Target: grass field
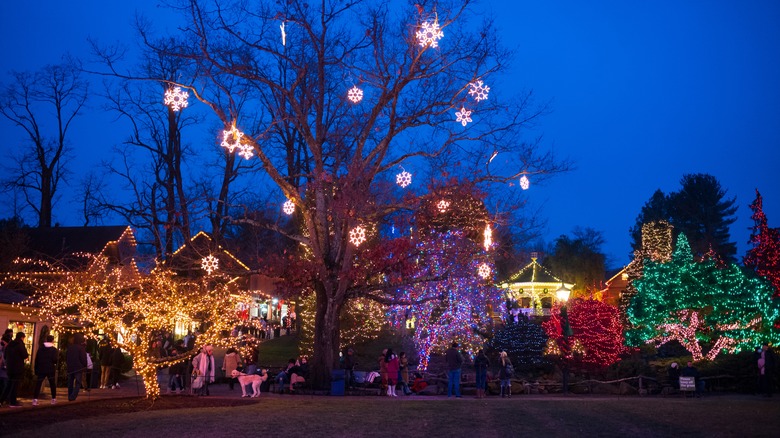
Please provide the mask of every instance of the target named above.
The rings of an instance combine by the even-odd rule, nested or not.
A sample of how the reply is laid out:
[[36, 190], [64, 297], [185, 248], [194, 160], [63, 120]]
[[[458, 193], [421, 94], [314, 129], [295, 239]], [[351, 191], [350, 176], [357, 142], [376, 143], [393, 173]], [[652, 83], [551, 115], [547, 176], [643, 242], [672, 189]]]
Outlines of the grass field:
[[477, 400], [472, 398], [450, 399], [435, 397], [418, 398], [295, 396], [266, 395], [256, 404], [225, 407], [192, 407], [185, 409], [144, 411], [120, 414], [105, 411], [105, 415], [47, 425], [45, 411], [41, 410], [40, 426], [10, 436], [55, 436], [59, 437], [82, 436], [89, 432], [112, 437], [177, 437], [302, 436], [325, 437], [347, 436], [460, 437], [566, 437], [575, 436], [632, 437], [780, 437], [780, 399], [738, 395], [719, 395], [700, 399], [620, 397], [584, 397], [520, 396], [509, 399], [492, 398]]

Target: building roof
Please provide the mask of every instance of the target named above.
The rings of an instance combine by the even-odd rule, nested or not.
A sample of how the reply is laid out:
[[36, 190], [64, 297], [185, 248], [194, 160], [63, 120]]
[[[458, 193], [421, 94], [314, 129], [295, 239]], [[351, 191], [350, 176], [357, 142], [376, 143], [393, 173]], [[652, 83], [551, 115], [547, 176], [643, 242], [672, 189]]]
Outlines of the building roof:
[[28, 298], [28, 296], [11, 289], [4, 288], [0, 288], [0, 304], [19, 304]]
[[532, 257], [531, 262], [499, 286], [505, 289], [512, 291], [515, 295], [519, 294], [529, 296], [551, 295], [563, 284], [570, 290], [574, 285], [570, 283], [566, 283], [559, 279], [538, 263], [536, 257]]
[[133, 232], [128, 226], [100, 226], [78, 227], [62, 227], [58, 226], [50, 228], [33, 228], [25, 230], [29, 237], [28, 244], [28, 250], [25, 256], [36, 258], [46, 258], [54, 260], [77, 253], [101, 254], [110, 243], [118, 242], [126, 231]]

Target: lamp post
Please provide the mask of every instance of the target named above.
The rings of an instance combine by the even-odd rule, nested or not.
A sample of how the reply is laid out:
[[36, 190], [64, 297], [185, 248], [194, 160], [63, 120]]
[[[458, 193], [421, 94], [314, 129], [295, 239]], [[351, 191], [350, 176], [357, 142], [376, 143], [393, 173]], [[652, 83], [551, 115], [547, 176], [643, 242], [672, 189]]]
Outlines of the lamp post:
[[566, 305], [570, 295], [571, 291], [562, 283], [560, 288], [557, 289], [556, 294], [558, 301], [562, 303], [560, 310], [560, 315], [562, 322], [562, 333], [564, 345], [562, 357], [563, 358], [562, 369], [562, 390], [563, 394], [568, 394], [568, 360], [567, 356], [570, 350], [568, 338], [572, 333], [569, 323], [568, 315]]

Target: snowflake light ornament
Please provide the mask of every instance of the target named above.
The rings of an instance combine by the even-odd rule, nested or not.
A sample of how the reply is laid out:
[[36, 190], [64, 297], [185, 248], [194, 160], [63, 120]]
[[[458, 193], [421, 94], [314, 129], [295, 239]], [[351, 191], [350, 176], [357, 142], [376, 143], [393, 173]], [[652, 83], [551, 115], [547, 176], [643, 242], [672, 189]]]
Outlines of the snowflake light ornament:
[[486, 279], [490, 276], [492, 271], [490, 267], [487, 263], [482, 263], [478, 268], [477, 272], [480, 277], [484, 279]]
[[292, 215], [295, 209], [295, 205], [293, 201], [289, 199], [283, 204], [283, 212], [288, 215]]
[[363, 91], [359, 88], [357, 86], [353, 86], [352, 88], [348, 90], [348, 98], [351, 102], [355, 103], [359, 103], [362, 100], [363, 96]]
[[248, 144], [242, 143], [238, 145], [238, 155], [248, 160], [253, 157], [253, 147]]
[[178, 112], [179, 110], [188, 106], [188, 92], [181, 90], [181, 87], [176, 86], [168, 89], [164, 94], [164, 104], [170, 107], [174, 112]]
[[529, 189], [530, 185], [530, 182], [527, 176], [523, 175], [519, 180], [520, 187], [524, 190], [525, 190]]
[[400, 172], [402, 173], [397, 174], [396, 179], [397, 184], [403, 188], [404, 188], [411, 184], [412, 176], [411, 174], [405, 171]]
[[470, 83], [469, 85], [470, 87], [469, 94], [478, 102], [482, 100], [487, 100], [490, 89], [488, 86], [484, 85], [483, 81], [479, 80], [480, 81]]
[[450, 202], [446, 200], [442, 200], [438, 202], [437, 207], [441, 213], [442, 213], [446, 212], [450, 205]]
[[210, 276], [214, 271], [218, 270], [218, 259], [212, 255], [203, 258], [201, 262], [201, 268], [207, 272]]
[[235, 124], [233, 124], [230, 130], [223, 131], [223, 139], [221, 143], [221, 146], [227, 149], [231, 154], [237, 148], [241, 149], [241, 141], [244, 135], [243, 133], [236, 128]]
[[438, 22], [434, 21], [433, 23], [427, 21], [422, 24], [421, 29], [416, 32], [416, 37], [420, 46], [425, 47], [429, 46], [433, 48], [438, 47], [438, 42], [444, 35], [439, 26]]
[[469, 122], [473, 122], [469, 115], [473, 112], [472, 111], [468, 111], [465, 107], [462, 107], [460, 112], [456, 112], [456, 122], [460, 122], [464, 128]]
[[484, 236], [484, 242], [483, 244], [486, 251], [488, 251], [493, 242], [492, 239], [492, 230], [489, 224], [487, 224], [483, 234]]
[[349, 234], [349, 241], [357, 247], [361, 244], [366, 241], [366, 231], [364, 227], [360, 226], [357, 226], [351, 230]]

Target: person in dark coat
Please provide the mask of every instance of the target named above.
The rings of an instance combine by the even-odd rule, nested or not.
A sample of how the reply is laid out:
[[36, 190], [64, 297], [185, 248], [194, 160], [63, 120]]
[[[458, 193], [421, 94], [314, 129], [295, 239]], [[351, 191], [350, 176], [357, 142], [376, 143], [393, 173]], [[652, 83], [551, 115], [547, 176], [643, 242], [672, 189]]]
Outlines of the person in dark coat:
[[111, 371], [111, 358], [113, 349], [109, 340], [105, 338], [98, 350], [98, 354], [101, 368], [100, 389], [104, 389], [108, 388], [110, 375]]
[[674, 389], [679, 390], [679, 379], [681, 371], [677, 363], [673, 362], [668, 370], [668, 375], [670, 383]]
[[487, 371], [490, 365], [490, 361], [482, 349], [480, 349], [477, 354], [474, 360], [475, 375], [476, 381], [477, 398], [484, 398], [485, 396], [487, 380]]
[[688, 361], [686, 367], [681, 370], [681, 376], [686, 377], [693, 377], [695, 384], [695, 391], [696, 397], [701, 397], [701, 393], [703, 392], [703, 386], [704, 382], [700, 380], [700, 376], [698, 371], [693, 365], [691, 361]]
[[459, 345], [457, 342], [453, 342], [450, 348], [444, 353], [448, 371], [448, 397], [450, 397], [454, 394], [457, 398], [461, 397], [460, 385], [461, 375], [461, 368], [464, 361], [462, 354], [458, 350]]
[[56, 386], [55, 375], [57, 367], [58, 357], [58, 350], [53, 344], [54, 340], [54, 336], [48, 335], [43, 345], [39, 348], [35, 358], [34, 366], [34, 370], [36, 377], [36, 384], [32, 404], [37, 406], [44, 379], [47, 379], [51, 393], [51, 404], [56, 404]]
[[118, 389], [120, 386], [119, 382], [121, 374], [125, 359], [122, 351], [119, 347], [115, 347], [112, 351], [111, 356], [111, 372], [110, 379], [109, 388], [114, 389]]
[[15, 339], [9, 343], [5, 348], [4, 359], [9, 380], [8, 385], [0, 399], [0, 403], [8, 401], [10, 407], [22, 407], [17, 398], [17, 391], [24, 374], [24, 362], [29, 356], [24, 343], [25, 336], [25, 332], [17, 332]]
[[69, 401], [74, 401], [77, 397], [82, 384], [82, 376], [88, 365], [87, 361], [86, 344], [84, 339], [84, 335], [80, 333], [76, 333], [71, 344], [66, 351], [66, 362], [68, 375], [67, 384]]

